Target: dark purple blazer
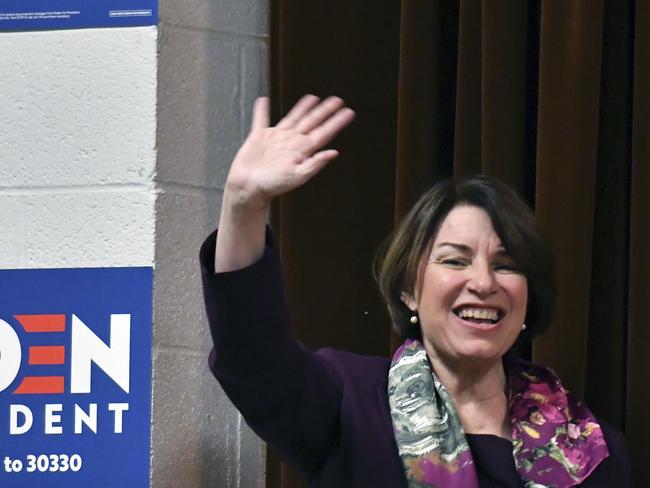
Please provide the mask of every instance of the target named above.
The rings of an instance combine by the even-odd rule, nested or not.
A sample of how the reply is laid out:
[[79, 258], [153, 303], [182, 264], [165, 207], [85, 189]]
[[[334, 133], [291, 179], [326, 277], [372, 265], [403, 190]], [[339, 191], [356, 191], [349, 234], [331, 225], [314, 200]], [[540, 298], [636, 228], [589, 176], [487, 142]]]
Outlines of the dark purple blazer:
[[[278, 450], [285, 461], [304, 475], [314, 487], [407, 487], [405, 477], [393, 434], [387, 395], [389, 358], [366, 356], [330, 349], [312, 352], [292, 338], [282, 279], [281, 265], [269, 233], [265, 253], [261, 259], [245, 269], [214, 275], [215, 232], [202, 245], [201, 260], [205, 302], [214, 346], [209, 357], [210, 368], [228, 396], [254, 431]], [[523, 487], [515, 469], [510, 441], [491, 435], [467, 435], [477, 469], [481, 487]], [[603, 424], [604, 432], [611, 456], [600, 464], [582, 486], [591, 487], [632, 487], [631, 471], [622, 433]]]

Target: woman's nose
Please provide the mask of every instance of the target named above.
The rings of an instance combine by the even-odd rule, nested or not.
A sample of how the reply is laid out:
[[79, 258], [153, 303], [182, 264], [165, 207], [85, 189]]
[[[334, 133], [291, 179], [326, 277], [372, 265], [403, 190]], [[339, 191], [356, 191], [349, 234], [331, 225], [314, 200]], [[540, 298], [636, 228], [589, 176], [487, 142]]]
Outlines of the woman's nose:
[[497, 284], [493, 269], [488, 265], [478, 263], [474, 263], [470, 269], [471, 275], [468, 284], [468, 289], [473, 293], [480, 297], [483, 297], [491, 295], [496, 292]]

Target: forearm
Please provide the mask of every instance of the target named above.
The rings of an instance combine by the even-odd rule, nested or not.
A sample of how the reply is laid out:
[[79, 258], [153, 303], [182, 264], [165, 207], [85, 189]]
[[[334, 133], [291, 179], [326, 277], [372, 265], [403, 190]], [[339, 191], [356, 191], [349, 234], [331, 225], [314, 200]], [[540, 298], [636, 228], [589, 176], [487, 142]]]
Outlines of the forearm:
[[264, 237], [264, 249], [259, 259], [249, 266], [235, 271], [215, 274], [212, 260], [216, 244], [214, 234], [207, 239], [201, 249], [201, 264], [206, 310], [214, 346], [210, 356], [210, 368], [235, 406], [241, 411], [249, 425], [263, 438], [277, 447], [280, 453], [296, 467], [308, 474], [316, 472], [326, 457], [330, 447], [336, 440], [339, 408], [342, 388], [336, 371], [322, 358], [300, 345], [291, 335], [280, 262], [270, 230]]
[[259, 259], [264, 252], [265, 240], [265, 229], [269, 207], [265, 205], [252, 205], [245, 201], [236, 191], [226, 188], [223, 199], [215, 251], [215, 272], [224, 272], [237, 270], [247, 267]]
[[271, 364], [277, 360], [275, 356], [279, 352], [281, 357], [285, 357], [285, 351], [293, 346], [294, 340], [291, 335], [288, 310], [284, 294], [281, 265], [270, 229], [265, 237], [264, 250], [259, 259], [249, 266], [229, 272], [214, 273], [214, 250], [221, 233], [220, 229], [206, 240], [201, 249], [201, 264], [206, 310], [216, 356], [214, 365], [226, 375], [232, 374], [236, 371], [246, 377], [268, 370]]

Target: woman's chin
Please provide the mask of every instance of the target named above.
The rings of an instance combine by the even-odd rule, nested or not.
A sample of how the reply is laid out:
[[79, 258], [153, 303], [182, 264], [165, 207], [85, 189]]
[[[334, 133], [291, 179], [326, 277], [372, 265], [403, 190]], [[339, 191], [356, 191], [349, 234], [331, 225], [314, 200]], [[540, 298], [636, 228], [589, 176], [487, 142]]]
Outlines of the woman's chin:
[[464, 345], [464, 347], [456, 351], [456, 357], [466, 360], [473, 361], [495, 361], [500, 359], [504, 353], [501, 348], [497, 348], [492, 344], [477, 344], [475, 345]]
[[480, 362], [484, 361], [489, 362], [500, 360], [510, 347], [501, 341], [496, 341], [492, 338], [469, 337], [457, 342], [456, 344], [450, 344], [449, 352], [452, 356], [465, 361]]

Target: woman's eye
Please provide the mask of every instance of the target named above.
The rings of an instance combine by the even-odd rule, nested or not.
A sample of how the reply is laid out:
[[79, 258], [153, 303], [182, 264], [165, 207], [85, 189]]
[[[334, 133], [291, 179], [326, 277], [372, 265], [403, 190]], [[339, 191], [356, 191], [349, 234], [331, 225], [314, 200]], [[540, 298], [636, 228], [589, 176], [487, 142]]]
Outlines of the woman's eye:
[[495, 271], [514, 273], [518, 273], [519, 271], [514, 263], [495, 263], [494, 266]]
[[466, 266], [466, 262], [464, 260], [458, 259], [449, 258], [447, 259], [443, 259], [441, 262], [443, 265], [455, 268], [458, 268]]

